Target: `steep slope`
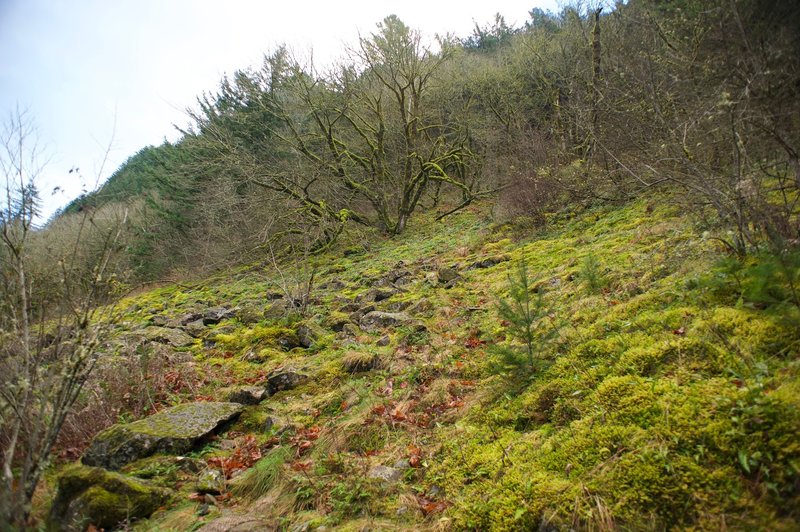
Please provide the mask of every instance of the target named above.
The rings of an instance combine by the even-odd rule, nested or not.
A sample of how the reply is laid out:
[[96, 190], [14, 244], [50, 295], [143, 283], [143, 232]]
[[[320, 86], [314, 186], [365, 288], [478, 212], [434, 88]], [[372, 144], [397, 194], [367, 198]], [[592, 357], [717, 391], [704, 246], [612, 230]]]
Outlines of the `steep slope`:
[[[117, 352], [142, 358], [156, 351], [170, 361], [142, 384], [160, 390], [158, 407], [193, 400], [228, 400], [254, 386], [270, 395], [265, 401], [259, 395], [229, 430], [191, 453], [188, 458], [223, 471], [228, 481], [220, 496], [197, 495], [197, 472], [169, 455], [146, 458], [122, 470], [177, 490], [172, 504], [135, 527], [144, 530], [241, 530], [257, 528], [438, 529], [684, 528], [797, 529], [800, 468], [798, 349], [800, 345], [800, 311], [790, 301], [787, 280], [798, 273], [762, 259], [727, 262], [718, 245], [700, 233], [664, 199], [662, 203], [640, 202], [554, 216], [547, 231], [517, 223], [491, 224], [480, 207], [437, 224], [421, 217], [404, 236], [351, 247], [304, 263], [252, 267], [196, 285], [163, 288], [125, 301]], [[524, 348], [498, 316], [496, 301], [509, 298], [510, 278], [523, 261], [542, 303], [532, 369], [524, 357], [514, 365], [499, 347]], [[303, 289], [314, 272], [306, 316], [291, 311], [305, 306]], [[184, 332], [177, 340], [163, 330]]]

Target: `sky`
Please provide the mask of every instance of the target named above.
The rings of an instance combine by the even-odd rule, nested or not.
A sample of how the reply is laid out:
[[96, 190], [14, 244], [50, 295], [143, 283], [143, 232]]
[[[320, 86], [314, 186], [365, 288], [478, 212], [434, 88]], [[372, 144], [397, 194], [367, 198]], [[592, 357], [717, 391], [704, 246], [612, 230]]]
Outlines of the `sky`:
[[91, 190], [108, 178], [125, 160], [145, 146], [176, 140], [181, 136], [174, 126], [184, 127], [190, 123], [185, 111], [205, 91], [214, 91], [225, 74], [260, 64], [264, 55], [284, 42], [301, 55], [313, 50], [315, 62], [324, 64], [342, 56], [348, 45], [376, 30], [376, 23], [393, 13], [432, 42], [435, 34], [469, 35], [477, 21], [482, 27], [492, 21], [496, 12], [502, 14], [510, 25], [521, 26], [534, 6], [557, 12], [557, 0], [406, 0], [400, 1], [214, 0], [0, 0], [0, 119], [4, 122], [16, 108], [27, 110], [37, 130], [42, 157], [47, 163], [37, 182], [43, 198], [43, 220], [86, 190]]

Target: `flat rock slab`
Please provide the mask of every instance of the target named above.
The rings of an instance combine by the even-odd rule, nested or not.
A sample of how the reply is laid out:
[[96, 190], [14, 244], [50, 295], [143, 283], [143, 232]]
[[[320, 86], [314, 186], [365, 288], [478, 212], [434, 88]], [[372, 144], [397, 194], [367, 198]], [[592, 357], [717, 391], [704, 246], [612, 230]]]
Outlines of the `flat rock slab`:
[[144, 419], [128, 424], [117, 424], [99, 433], [94, 439], [81, 460], [85, 464], [115, 470], [126, 464], [156, 453], [181, 454], [189, 452], [200, 441], [240, 414], [244, 408], [242, 404], [227, 402], [195, 402], [176, 406]]
[[306, 375], [289, 369], [285, 369], [274, 373], [268, 377], [267, 386], [267, 391], [270, 396], [281, 391], [291, 390], [307, 382], [310, 378]]
[[372, 479], [378, 479], [385, 483], [391, 483], [396, 482], [402, 478], [403, 474], [400, 470], [390, 467], [382, 465], [377, 465], [370, 469], [367, 476]]
[[377, 311], [372, 311], [365, 314], [360, 320], [360, 324], [363, 330], [372, 332], [383, 328], [407, 325], [414, 323], [414, 318], [403, 312], [394, 312], [396, 313]]
[[169, 499], [172, 492], [141, 479], [105, 470], [101, 468], [73, 465], [66, 469], [59, 478], [57, 494], [52, 506], [49, 518], [49, 530], [81, 531], [86, 529], [88, 525], [109, 529], [127, 521], [148, 517]]
[[273, 522], [268, 521], [259, 516], [249, 515], [242, 515], [238, 516], [225, 516], [217, 519], [200, 528], [197, 532], [240, 532], [263, 531], [275, 531], [279, 530], [278, 524]]
[[256, 405], [267, 398], [267, 389], [263, 386], [248, 386], [234, 387], [223, 390], [226, 401], [246, 405]]
[[174, 329], [163, 327], [149, 327], [144, 330], [144, 334], [147, 340], [170, 345], [174, 347], [185, 347], [194, 343], [194, 339], [187, 333], [178, 329]]

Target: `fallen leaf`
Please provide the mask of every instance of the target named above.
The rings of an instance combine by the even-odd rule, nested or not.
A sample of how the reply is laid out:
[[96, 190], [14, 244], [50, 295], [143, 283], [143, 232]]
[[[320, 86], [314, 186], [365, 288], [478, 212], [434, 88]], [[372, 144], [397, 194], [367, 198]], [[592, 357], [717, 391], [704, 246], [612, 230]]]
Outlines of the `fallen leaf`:
[[307, 471], [311, 468], [313, 461], [309, 459], [305, 461], [296, 461], [291, 464], [291, 469], [298, 471]]

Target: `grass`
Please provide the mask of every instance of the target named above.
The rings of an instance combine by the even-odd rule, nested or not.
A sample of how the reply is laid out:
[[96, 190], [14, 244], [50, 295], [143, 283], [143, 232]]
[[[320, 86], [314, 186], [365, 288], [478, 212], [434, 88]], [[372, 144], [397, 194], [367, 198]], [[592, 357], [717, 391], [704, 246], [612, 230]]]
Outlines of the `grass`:
[[284, 464], [291, 458], [292, 454], [286, 447], [279, 446], [272, 449], [264, 456], [238, 480], [234, 484], [231, 491], [234, 495], [243, 499], [253, 501], [266, 495], [275, 485], [281, 476]]

